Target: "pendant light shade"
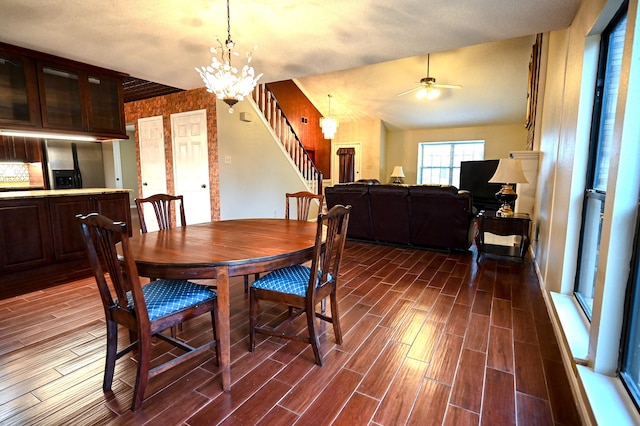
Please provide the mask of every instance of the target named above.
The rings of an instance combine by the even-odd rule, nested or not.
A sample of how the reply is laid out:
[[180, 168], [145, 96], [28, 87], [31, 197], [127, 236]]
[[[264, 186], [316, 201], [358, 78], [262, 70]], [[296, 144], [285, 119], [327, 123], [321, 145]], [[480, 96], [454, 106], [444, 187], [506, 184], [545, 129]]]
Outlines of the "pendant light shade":
[[325, 139], [333, 139], [337, 130], [338, 125], [338, 121], [334, 118], [331, 117], [331, 96], [329, 93], [329, 113], [327, 117], [320, 117], [320, 126], [322, 129], [323, 134]]

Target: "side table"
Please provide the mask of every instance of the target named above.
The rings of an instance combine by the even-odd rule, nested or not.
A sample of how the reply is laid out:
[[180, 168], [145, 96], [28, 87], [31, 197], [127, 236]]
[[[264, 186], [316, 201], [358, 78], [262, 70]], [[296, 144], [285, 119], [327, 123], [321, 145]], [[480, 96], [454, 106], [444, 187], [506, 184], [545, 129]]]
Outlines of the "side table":
[[[477, 262], [479, 263], [483, 255], [489, 254], [508, 257], [518, 258], [523, 266], [524, 264], [524, 258], [527, 252], [530, 242], [529, 236], [531, 220], [528, 213], [515, 213], [513, 217], [505, 217], [497, 216], [495, 211], [488, 211], [482, 210], [477, 217], [477, 228], [475, 236], [475, 240], [478, 252], [477, 255]], [[503, 236], [520, 236], [520, 241], [518, 245], [509, 246], [485, 243], [485, 232]]]

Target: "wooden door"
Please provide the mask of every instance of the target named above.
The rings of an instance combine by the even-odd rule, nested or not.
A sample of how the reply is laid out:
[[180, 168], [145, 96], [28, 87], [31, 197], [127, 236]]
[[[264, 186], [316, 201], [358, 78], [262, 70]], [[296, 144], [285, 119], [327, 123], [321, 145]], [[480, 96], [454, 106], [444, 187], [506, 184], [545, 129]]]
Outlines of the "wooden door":
[[[167, 193], [166, 170], [163, 121], [162, 116], [154, 116], [156, 117], [143, 118], [138, 120], [138, 135], [140, 147], [140, 170], [142, 186], [141, 198], [146, 198], [154, 194], [163, 193]], [[158, 229], [156, 216], [152, 209], [145, 209], [144, 215], [147, 227], [150, 232]]]
[[206, 110], [200, 110], [171, 115], [171, 120], [173, 147], [175, 193], [184, 197], [186, 220], [188, 224], [207, 222], [211, 221], [211, 207], [209, 182], [208, 142], [207, 131]]

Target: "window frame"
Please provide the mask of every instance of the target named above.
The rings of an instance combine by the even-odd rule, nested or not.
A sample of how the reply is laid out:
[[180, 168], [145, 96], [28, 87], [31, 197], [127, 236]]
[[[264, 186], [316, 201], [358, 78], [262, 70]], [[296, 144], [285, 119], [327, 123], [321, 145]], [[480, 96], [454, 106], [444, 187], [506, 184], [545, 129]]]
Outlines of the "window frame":
[[[578, 248], [578, 256], [574, 281], [573, 294], [590, 323], [592, 319], [592, 308], [580, 287], [589, 283], [584, 283], [583, 268], [587, 262], [593, 259], [586, 257], [588, 249], [596, 250], [596, 267], [600, 238], [598, 233], [598, 247], [594, 248], [586, 241], [586, 237], [594, 225], [589, 219], [589, 204], [594, 201], [601, 203], [603, 211], [606, 201], [606, 189], [596, 188], [596, 178], [598, 174], [600, 162], [600, 150], [605, 142], [604, 133], [605, 114], [608, 112], [603, 110], [607, 105], [605, 104], [608, 72], [610, 62], [614, 59], [610, 57], [611, 49], [611, 38], [618, 26], [627, 14], [626, 1], [616, 13], [601, 34], [593, 109], [589, 143], [587, 169], [581, 218], [581, 227]], [[601, 232], [602, 226], [602, 215], [601, 213], [599, 227]], [[596, 269], [593, 275], [595, 281]], [[619, 94], [616, 90], [616, 99]], [[589, 229], [585, 228], [589, 225]]]

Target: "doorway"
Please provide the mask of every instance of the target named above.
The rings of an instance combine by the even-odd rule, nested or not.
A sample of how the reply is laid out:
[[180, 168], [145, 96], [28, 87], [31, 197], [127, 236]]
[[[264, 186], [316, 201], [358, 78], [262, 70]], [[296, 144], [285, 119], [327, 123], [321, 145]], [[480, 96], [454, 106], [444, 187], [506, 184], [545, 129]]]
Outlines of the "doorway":
[[331, 152], [332, 153], [331, 160], [331, 178], [332, 184], [339, 183], [340, 169], [340, 159], [338, 153], [339, 150], [352, 148], [355, 153], [353, 157], [353, 167], [354, 165], [353, 181], [358, 181], [361, 177], [361, 161], [362, 157], [361, 150], [361, 143], [356, 142], [354, 143], [332, 143]]

